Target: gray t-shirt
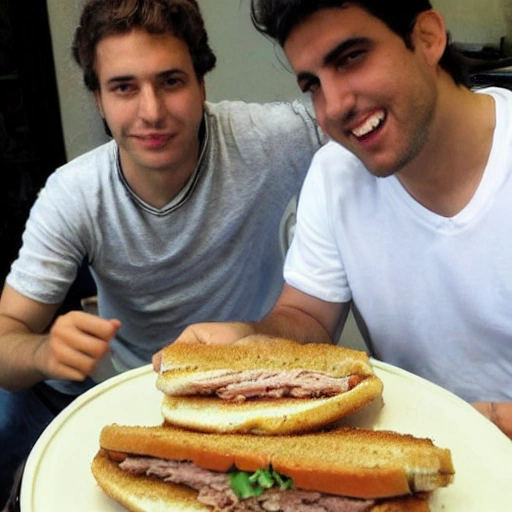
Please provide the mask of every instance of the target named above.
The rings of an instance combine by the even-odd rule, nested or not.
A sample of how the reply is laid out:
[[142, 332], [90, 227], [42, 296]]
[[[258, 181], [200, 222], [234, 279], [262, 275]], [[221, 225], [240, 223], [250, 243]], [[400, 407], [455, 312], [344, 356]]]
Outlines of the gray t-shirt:
[[[6, 281], [12, 288], [31, 299], [50, 304], [61, 302], [74, 279], [79, 265], [84, 259], [88, 262], [98, 290], [99, 312], [102, 317], [119, 319], [123, 322], [118, 336], [111, 344], [112, 354], [118, 370], [136, 367], [150, 362], [152, 354], [175, 339], [188, 324], [202, 321], [247, 320], [260, 318], [272, 307], [283, 285], [282, 268], [289, 226], [293, 224], [296, 200], [313, 154], [321, 146], [321, 136], [313, 118], [300, 102], [259, 105], [225, 101], [217, 104], [206, 103], [203, 142], [197, 169], [182, 192], [162, 209], [156, 209], [145, 203], [129, 188], [119, 167], [117, 144], [112, 141], [68, 163], [51, 175], [31, 211], [23, 238], [23, 245]], [[62, 391], [79, 391], [79, 383], [51, 382]]]

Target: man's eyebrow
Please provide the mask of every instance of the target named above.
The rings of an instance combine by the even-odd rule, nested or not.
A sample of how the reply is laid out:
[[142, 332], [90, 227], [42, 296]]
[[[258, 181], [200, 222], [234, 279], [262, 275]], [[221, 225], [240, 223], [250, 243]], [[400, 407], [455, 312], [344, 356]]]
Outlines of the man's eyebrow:
[[183, 70], [179, 68], [172, 68], [158, 73], [156, 76], [160, 79], [165, 78], [163, 79], [176, 75], [186, 75], [187, 73]]
[[123, 75], [119, 76], [115, 76], [108, 79], [107, 83], [110, 84], [120, 83], [128, 81], [133, 79], [135, 77], [132, 75]]
[[339, 44], [325, 55], [323, 60], [323, 64], [327, 66], [337, 61], [338, 57], [352, 48], [352, 47], [367, 43], [370, 41], [368, 37], [354, 37], [344, 41]]
[[[164, 79], [174, 75], [183, 74], [187, 74], [182, 69], [176, 68], [165, 70], [157, 73], [156, 77], [159, 79]], [[108, 84], [112, 84], [125, 82], [136, 79], [136, 75], [121, 75], [115, 76], [110, 78], [107, 82]]]
[[[367, 43], [371, 40], [366, 37], [355, 37], [346, 40], [340, 43], [326, 54], [323, 59], [323, 65], [328, 66], [336, 62], [340, 55], [348, 51], [353, 47], [366, 43]], [[312, 73], [306, 71], [298, 74], [297, 77], [297, 83], [306, 82], [316, 78], [316, 76]]]

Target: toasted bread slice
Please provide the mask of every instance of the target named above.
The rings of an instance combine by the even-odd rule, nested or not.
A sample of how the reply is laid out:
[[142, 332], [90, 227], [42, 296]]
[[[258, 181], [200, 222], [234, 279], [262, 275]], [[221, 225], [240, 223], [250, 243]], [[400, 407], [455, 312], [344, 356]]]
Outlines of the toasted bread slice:
[[108, 451], [150, 456], [178, 461], [187, 460], [202, 468], [217, 471], [227, 471], [233, 466], [244, 471], [254, 471], [271, 465], [278, 472], [293, 479], [296, 488], [359, 498], [382, 498], [433, 490], [449, 484], [453, 480], [454, 471], [449, 450], [437, 447], [429, 440], [393, 432], [343, 428], [321, 433], [286, 436], [266, 436], [231, 434], [205, 434], [166, 426], [146, 427], [110, 425], [103, 428], [100, 437], [100, 446]]
[[[197, 344], [177, 344], [167, 347], [163, 352], [161, 368], [156, 385], [165, 395], [162, 405], [162, 414], [168, 423], [200, 431], [225, 433], [229, 432], [267, 434], [284, 434], [304, 432], [320, 428], [361, 409], [382, 395], [382, 381], [375, 375], [367, 354], [363, 352], [327, 344], [301, 344], [290, 340], [260, 336], [250, 336], [235, 344], [217, 346]], [[324, 396], [320, 390], [317, 396], [296, 398], [291, 396], [254, 398], [243, 400], [223, 400], [214, 394], [203, 396], [197, 393], [198, 382], [213, 381], [218, 376], [234, 373], [243, 381], [245, 375], [251, 380], [254, 373], [276, 372], [280, 375], [288, 375], [297, 371], [303, 371], [308, 375], [336, 381], [356, 377], [357, 384], [346, 391]], [[265, 388], [268, 378], [263, 384], [253, 381], [257, 387]]]
[[[150, 477], [131, 474], [121, 470], [116, 462], [109, 459], [105, 452], [99, 451], [92, 462], [91, 469], [98, 484], [109, 497], [123, 505], [127, 510], [135, 512], [167, 512], [171, 510], [175, 512], [211, 512], [212, 508], [202, 504], [196, 500], [197, 492], [185, 486], [164, 482]], [[429, 512], [427, 496], [409, 496], [407, 497], [393, 498], [380, 501], [369, 512]]]

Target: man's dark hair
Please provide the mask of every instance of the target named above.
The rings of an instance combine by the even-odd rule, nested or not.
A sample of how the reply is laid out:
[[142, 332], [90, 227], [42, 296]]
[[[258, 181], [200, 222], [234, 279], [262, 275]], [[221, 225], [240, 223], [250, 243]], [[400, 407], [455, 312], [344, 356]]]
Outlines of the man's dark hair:
[[199, 6], [196, 0], [88, 0], [85, 5], [81, 14], [79, 26], [76, 30], [72, 48], [73, 57], [82, 69], [84, 82], [87, 88], [93, 92], [99, 90], [99, 81], [94, 67], [96, 47], [100, 40], [111, 35], [127, 33], [134, 29], [142, 29], [152, 34], [163, 34], [168, 32], [187, 43], [197, 78], [202, 81], [204, 75], [215, 67], [216, 58], [208, 43], [208, 38]]
[[[347, 4], [359, 6], [385, 23], [390, 29], [401, 37], [408, 48], [413, 49], [411, 36], [418, 14], [432, 8], [429, 0], [283, 0], [251, 0], [251, 16], [253, 23], [257, 30], [275, 40], [283, 47], [291, 31], [302, 21], [321, 9], [340, 7]], [[470, 85], [469, 78], [463, 56], [452, 46], [448, 33], [448, 43], [440, 62], [441, 67], [451, 75], [456, 84]]]

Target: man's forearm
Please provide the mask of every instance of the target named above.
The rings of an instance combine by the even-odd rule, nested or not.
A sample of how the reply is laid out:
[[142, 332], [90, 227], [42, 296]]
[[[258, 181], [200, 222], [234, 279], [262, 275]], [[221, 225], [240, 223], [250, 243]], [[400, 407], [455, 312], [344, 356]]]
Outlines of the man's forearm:
[[250, 322], [249, 324], [257, 333], [276, 336], [293, 339], [300, 342], [317, 342], [332, 343], [331, 337], [325, 328], [316, 319], [305, 312], [294, 307], [280, 306], [276, 306], [261, 322]]
[[28, 388], [45, 378], [44, 374], [36, 368], [36, 353], [40, 345], [45, 341], [46, 335], [27, 333], [12, 332], [0, 336], [0, 387], [14, 391]]
[[[341, 327], [346, 318], [350, 308], [350, 303], [329, 303], [306, 294], [286, 284], [279, 299], [274, 307], [263, 320], [255, 322], [209, 322], [189, 325], [175, 341], [188, 343], [227, 344], [234, 343], [243, 338], [255, 334], [270, 335], [293, 339], [302, 342], [317, 342], [330, 343], [338, 327]], [[153, 360], [155, 370], [159, 367], [160, 355]]]
[[0, 387], [13, 391], [26, 389], [46, 378], [44, 374], [37, 363], [37, 354], [40, 348], [48, 338], [48, 334], [41, 334], [30, 329], [26, 324], [10, 315], [4, 314], [0, 316]]

